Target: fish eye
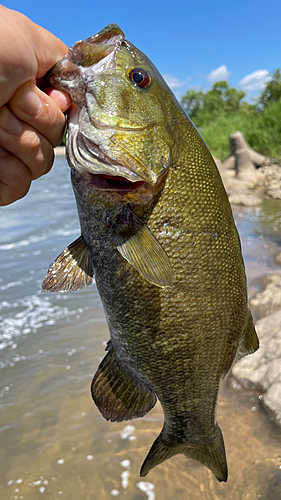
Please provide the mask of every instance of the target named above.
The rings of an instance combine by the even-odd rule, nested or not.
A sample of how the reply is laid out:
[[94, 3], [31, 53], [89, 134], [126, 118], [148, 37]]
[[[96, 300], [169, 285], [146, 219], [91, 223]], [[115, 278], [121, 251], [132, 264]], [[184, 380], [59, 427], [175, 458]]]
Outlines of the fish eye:
[[148, 72], [145, 70], [141, 68], [135, 68], [130, 71], [129, 76], [130, 80], [140, 88], [144, 88], [148, 86], [151, 82], [151, 78]]

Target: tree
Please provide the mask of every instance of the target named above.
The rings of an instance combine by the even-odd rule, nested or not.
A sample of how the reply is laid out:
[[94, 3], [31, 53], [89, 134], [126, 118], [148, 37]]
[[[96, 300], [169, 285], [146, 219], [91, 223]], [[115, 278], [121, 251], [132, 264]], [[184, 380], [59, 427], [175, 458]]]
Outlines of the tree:
[[281, 98], [281, 77], [280, 68], [279, 68], [274, 71], [271, 79], [267, 84], [265, 88], [262, 92], [259, 98], [259, 104], [263, 107], [267, 105], [272, 102], [277, 101]]
[[227, 81], [219, 81], [214, 84], [210, 90], [204, 93], [201, 91], [197, 91], [194, 89], [189, 89], [186, 94], [181, 100], [182, 105], [194, 122], [196, 126], [201, 127], [211, 122], [215, 119], [221, 116], [227, 116], [236, 112], [244, 112], [248, 113], [254, 110], [254, 106], [244, 102], [241, 102], [246, 95], [245, 91], [240, 91], [234, 88], [231, 88]]
[[190, 88], [185, 95], [181, 98], [181, 103], [183, 107], [190, 117], [193, 118], [198, 112], [198, 111], [204, 107], [204, 93], [201, 91], [196, 91], [195, 89], [191, 88]]

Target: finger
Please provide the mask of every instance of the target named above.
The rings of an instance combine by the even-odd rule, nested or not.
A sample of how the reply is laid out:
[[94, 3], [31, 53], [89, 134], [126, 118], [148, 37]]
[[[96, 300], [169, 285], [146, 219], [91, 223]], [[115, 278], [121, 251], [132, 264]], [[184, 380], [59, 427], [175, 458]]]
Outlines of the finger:
[[14, 116], [10, 109], [4, 106], [0, 110], [0, 146], [11, 153], [27, 166], [30, 172], [32, 181], [33, 180], [48, 172], [53, 164], [54, 156], [53, 147], [51, 143], [37, 131]]
[[7, 151], [0, 147], [0, 206], [8, 205], [25, 196], [29, 189], [31, 182], [31, 175], [29, 170], [23, 162]]
[[71, 103], [70, 97], [63, 93], [60, 93], [59, 98], [55, 95], [56, 101], [43, 92], [31, 82], [27, 82], [18, 89], [8, 104], [10, 109], [17, 118], [26, 123], [43, 135], [54, 147], [60, 144], [63, 134], [66, 120], [64, 115], [57, 103], [58, 101], [63, 110], [67, 109]]
[[69, 95], [61, 91], [57, 90], [53, 88], [44, 88], [44, 92], [56, 103], [61, 110], [63, 112], [64, 112], [70, 107], [72, 103], [71, 99]]
[[68, 49], [66, 45], [59, 39], [54, 35], [40, 26], [34, 25], [35, 30], [35, 34], [33, 39], [34, 45], [34, 49], [36, 56], [38, 65], [37, 78], [43, 77], [48, 70], [67, 54]]
[[64, 43], [49, 32], [34, 23], [21, 13], [8, 9], [0, 4], [0, 26], [1, 40], [8, 41], [7, 43], [2, 43], [0, 50], [0, 106], [4, 105], [12, 96], [18, 87], [24, 83], [30, 80], [35, 82], [36, 78], [40, 78], [58, 61], [67, 53], [67, 48]]

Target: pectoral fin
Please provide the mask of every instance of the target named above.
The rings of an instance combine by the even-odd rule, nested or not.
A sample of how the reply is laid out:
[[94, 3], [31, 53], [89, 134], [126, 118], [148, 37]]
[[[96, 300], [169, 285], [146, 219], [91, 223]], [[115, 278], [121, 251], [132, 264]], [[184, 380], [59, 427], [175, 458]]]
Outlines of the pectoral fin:
[[147, 281], [159, 287], [172, 287], [174, 279], [172, 266], [169, 258], [159, 242], [147, 226], [134, 214], [130, 212], [131, 215], [130, 234], [123, 234], [117, 228], [113, 235], [113, 240], [119, 252], [141, 275]]
[[144, 416], [155, 404], [157, 399], [154, 393], [131, 373], [127, 370], [125, 371], [123, 367], [117, 359], [113, 347], [110, 350], [102, 361], [93, 379], [91, 389], [92, 396], [95, 403], [105, 419], [114, 422], [119, 422]]
[[48, 291], [53, 292], [65, 292], [79, 290], [89, 285], [93, 282], [93, 277], [94, 273], [92, 264], [91, 253], [81, 235], [80, 237], [68, 246], [53, 262], [50, 266], [42, 284], [42, 292]]

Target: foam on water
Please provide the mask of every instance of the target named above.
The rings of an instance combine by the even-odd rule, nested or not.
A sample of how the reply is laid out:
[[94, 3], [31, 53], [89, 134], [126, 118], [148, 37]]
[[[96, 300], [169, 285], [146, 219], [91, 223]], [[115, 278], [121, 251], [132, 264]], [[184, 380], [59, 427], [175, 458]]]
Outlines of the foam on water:
[[[12, 304], [4, 301], [0, 305], [0, 310], [2, 314], [0, 317], [1, 322], [0, 327], [0, 351], [8, 347], [16, 347], [15, 342], [19, 336], [37, 332], [41, 327], [53, 325], [59, 320], [73, 316], [77, 316], [83, 310], [70, 310], [67, 306], [56, 305], [52, 304], [48, 296], [41, 296], [38, 294], [20, 299]], [[8, 315], [4, 313], [8, 310], [10, 310]], [[19, 310], [19, 312], [14, 312]]]

